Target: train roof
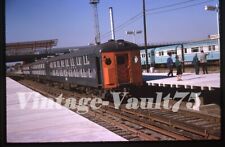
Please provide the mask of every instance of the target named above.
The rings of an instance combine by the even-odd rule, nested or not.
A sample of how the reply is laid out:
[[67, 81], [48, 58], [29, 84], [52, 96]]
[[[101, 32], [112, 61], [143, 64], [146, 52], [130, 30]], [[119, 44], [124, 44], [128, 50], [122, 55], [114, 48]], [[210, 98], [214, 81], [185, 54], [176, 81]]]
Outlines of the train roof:
[[121, 40], [116, 40], [118, 41], [112, 40], [111, 40], [107, 42], [99, 45], [95, 45], [85, 46], [77, 47], [75, 51], [74, 49], [72, 52], [57, 56], [53, 58], [48, 59], [48, 61], [51, 61], [62, 58], [69, 58], [73, 56], [93, 55], [99, 56], [100, 52], [105, 52], [116, 51], [114, 52], [129, 50], [139, 50], [138, 46], [135, 44], [127, 41]]
[[75, 56], [79, 56], [90, 55], [99, 56], [100, 54], [100, 52], [109, 52], [113, 51], [115, 52], [129, 50], [139, 50], [138, 45], [135, 44], [127, 41], [121, 40], [109, 40], [108, 42], [98, 45], [93, 45], [85, 46], [70, 48], [64, 48], [67, 49], [72, 49], [69, 51], [72, 51], [64, 54], [45, 59], [41, 59], [35, 62], [28, 64], [29, 65], [37, 64], [42, 63], [46, 61], [50, 62], [53, 61], [64, 58], [70, 58]]
[[[185, 43], [183, 45], [184, 48], [199, 46], [200, 45], [205, 46], [215, 44], [219, 43], [218, 42], [218, 40], [216, 39], [207, 39], [203, 40], [201, 40]], [[177, 45], [173, 45], [161, 47], [155, 48], [155, 50], [174, 50], [175, 48], [180, 49], [181, 47], [181, 45], [179, 44]]]
[[127, 41], [121, 40], [109, 40], [109, 41], [100, 45], [99, 46], [100, 50], [101, 48], [101, 52], [107, 52], [116, 51], [114, 52], [129, 50], [139, 50], [138, 45], [135, 44]]

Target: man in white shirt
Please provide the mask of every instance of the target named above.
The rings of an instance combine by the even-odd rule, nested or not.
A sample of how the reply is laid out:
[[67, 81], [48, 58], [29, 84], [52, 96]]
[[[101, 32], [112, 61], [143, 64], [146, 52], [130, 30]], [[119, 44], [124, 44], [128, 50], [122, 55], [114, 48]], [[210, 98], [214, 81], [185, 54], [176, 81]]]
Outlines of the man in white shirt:
[[207, 65], [207, 61], [206, 56], [209, 55], [203, 52], [205, 51], [201, 50], [201, 52], [199, 56], [200, 64], [202, 68], [203, 72], [203, 74], [208, 74]]

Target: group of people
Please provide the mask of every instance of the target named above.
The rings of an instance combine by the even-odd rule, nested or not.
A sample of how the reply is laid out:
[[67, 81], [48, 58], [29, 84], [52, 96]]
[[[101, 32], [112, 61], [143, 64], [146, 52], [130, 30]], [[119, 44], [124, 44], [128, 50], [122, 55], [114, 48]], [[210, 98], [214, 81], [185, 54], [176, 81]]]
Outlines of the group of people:
[[194, 56], [192, 63], [194, 66], [196, 75], [200, 74], [199, 73], [199, 68], [201, 65], [203, 73], [204, 74], [208, 74], [207, 63], [207, 61], [206, 56], [209, 54], [205, 54], [203, 50], [202, 50], [200, 55], [199, 56], [199, 60], [197, 54]]
[[[205, 54], [203, 50], [201, 50], [201, 54], [200, 54], [198, 59], [197, 52], [193, 59], [192, 63], [194, 66], [196, 75], [200, 74], [199, 73], [199, 69], [201, 65], [203, 72], [203, 74], [208, 74], [207, 65], [207, 61], [206, 56], [209, 54]], [[179, 57], [177, 54], [175, 57], [175, 65], [177, 72], [177, 81], [181, 81], [182, 79], [182, 65], [183, 61], [179, 59]], [[167, 60], [167, 66], [169, 70], [168, 75], [169, 76], [171, 75], [173, 78], [173, 69], [174, 63], [172, 59], [172, 54], [169, 52], [168, 54], [169, 56]]]
[[[184, 61], [179, 60], [179, 56], [177, 55], [176, 54], [175, 59], [176, 57], [175, 64], [177, 71], [177, 80], [179, 81], [183, 80], [181, 79], [182, 77], [182, 62]], [[170, 74], [173, 78], [173, 68], [174, 64], [171, 56], [173, 55], [169, 52], [169, 54], [168, 52], [169, 58], [167, 60], [167, 66], [169, 69], [168, 76], [170, 76]]]

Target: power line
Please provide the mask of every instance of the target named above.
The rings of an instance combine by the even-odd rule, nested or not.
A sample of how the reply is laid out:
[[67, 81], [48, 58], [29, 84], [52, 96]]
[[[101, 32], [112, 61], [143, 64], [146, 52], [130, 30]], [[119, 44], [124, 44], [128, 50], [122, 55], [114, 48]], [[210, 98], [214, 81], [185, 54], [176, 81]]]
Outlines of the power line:
[[206, 1], [197, 3], [190, 5], [177, 8], [166, 10], [161, 11], [157, 12], [149, 13], [149, 12], [147, 13], [152, 15], [153, 14], [158, 14], [162, 13], [169, 12], [177, 10], [191, 7], [199, 5], [210, 2], [211, 1], [215, 1], [213, 0], [208, 0]]
[[[159, 7], [150, 9], [147, 9], [146, 12], [148, 11], [152, 11], [165, 8], [170, 7], [177, 6], [175, 5], [180, 5], [194, 1], [197, 1], [195, 0], [190, 0], [186, 1], [177, 3], [174, 3], [172, 4]], [[130, 21], [135, 22], [131, 20], [139, 19], [137, 18], [142, 16], [142, 12], [139, 13], [136, 15], [132, 17], [128, 20], [122, 24], [120, 25], [116, 28], [114, 29], [117, 30], [122, 27], [128, 23], [130, 24], [132, 24], [128, 22]], [[109, 31], [109, 32], [103, 34], [102, 37], [105, 36], [110, 36], [108, 35], [112, 32]]]
[[[147, 12], [146, 15], [160, 14], [161, 13], [169, 12], [177, 10], [191, 7], [196, 6], [201, 4], [210, 2], [211, 1], [215, 1], [213, 0], [209, 0], [201, 2], [186, 6], [170, 9], [156, 12], [150, 12], [153, 11], [158, 10], [170, 7], [173, 7], [178, 5], [182, 5], [186, 3], [192, 2], [193, 1], [197, 1], [195, 0], [189, 0], [187, 1], [181, 2], [172, 4], [159, 7], [155, 8], [149, 9], [145, 12]], [[122, 24], [115, 28], [115, 32], [119, 31], [129, 25], [133, 23], [139, 19], [142, 18], [142, 12], [139, 13], [128, 20]], [[103, 34], [102, 37], [105, 38], [104, 36], [109, 36], [111, 32], [110, 31], [108, 32]]]
[[[122, 29], [126, 26], [130, 24], [131, 24], [141, 18], [138, 17], [142, 17], [142, 12], [141, 12], [136, 15], [132, 17], [128, 20], [122, 24], [115, 28], [115, 31], [118, 31]], [[159, 7], [146, 10], [147, 11], [152, 11], [165, 8], [170, 7], [172, 7], [178, 5], [184, 4], [190, 2], [195, 1], [197, 0], [190, 0], [186, 1], [177, 3], [174, 3], [172, 4]], [[103, 38], [107, 38], [104, 36], [109, 36], [111, 32], [110, 31], [108, 32], [103, 34], [102, 37]]]
[[147, 9], [146, 12], [148, 11], [152, 11], [165, 8], [169, 7], [173, 7], [179, 5], [180, 5], [194, 1], [197, 1], [195, 0], [189, 0], [187, 1], [176, 3], [171, 4], [159, 7], [155, 8]]
[[[115, 31], [122, 27], [127, 25], [128, 22], [129, 24], [129, 21], [133, 21], [137, 19], [138, 17], [142, 16], [142, 13], [138, 14], [128, 20], [122, 24], [115, 28]], [[106, 36], [104, 35], [108, 36], [109, 33], [112, 33], [110, 31], [108, 32], [103, 34], [102, 36]]]

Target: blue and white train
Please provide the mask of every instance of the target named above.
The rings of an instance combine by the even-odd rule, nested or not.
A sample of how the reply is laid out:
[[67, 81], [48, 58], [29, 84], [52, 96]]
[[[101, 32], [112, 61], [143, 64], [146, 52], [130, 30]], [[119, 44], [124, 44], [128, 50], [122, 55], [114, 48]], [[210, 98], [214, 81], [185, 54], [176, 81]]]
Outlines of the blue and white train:
[[[218, 47], [218, 39], [208, 39], [204, 40], [198, 41], [193, 42], [185, 43], [181, 45], [174, 45], [162, 47], [148, 49], [147, 51], [148, 55], [148, 61], [150, 66], [155, 66], [166, 65], [167, 60], [168, 56], [168, 52], [171, 52], [172, 54], [173, 61], [175, 61], [175, 55], [178, 55], [182, 60], [182, 45], [183, 45], [183, 54], [184, 58], [183, 60], [185, 65], [190, 65], [192, 62], [193, 58], [196, 54], [199, 55], [202, 49], [205, 53], [207, 53], [208, 54], [207, 59], [208, 62], [214, 63], [218, 63], [218, 62], [220, 59], [220, 50]], [[141, 50], [140, 54], [141, 58], [141, 64], [144, 65], [146, 64], [146, 57], [145, 50]]]

